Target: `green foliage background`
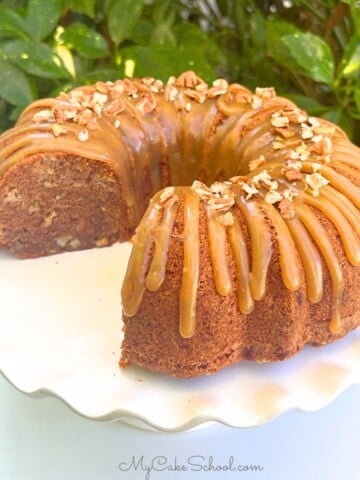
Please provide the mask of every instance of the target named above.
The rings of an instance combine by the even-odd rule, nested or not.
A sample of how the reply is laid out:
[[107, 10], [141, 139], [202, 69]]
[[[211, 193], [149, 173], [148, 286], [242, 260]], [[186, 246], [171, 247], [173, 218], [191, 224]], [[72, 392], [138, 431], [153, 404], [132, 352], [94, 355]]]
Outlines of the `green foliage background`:
[[311, 114], [329, 119], [341, 125], [355, 142], [360, 144], [360, 0], [284, 0], [280, 1], [208, 0], [5, 0], [0, 2], [0, 131], [9, 128], [26, 105], [39, 97], [52, 96], [81, 84], [92, 83], [97, 80], [112, 80], [126, 76], [154, 76], [164, 80], [191, 68], [211, 83], [218, 75], [253, 88], [257, 86], [275, 86], [278, 93], [292, 99]]

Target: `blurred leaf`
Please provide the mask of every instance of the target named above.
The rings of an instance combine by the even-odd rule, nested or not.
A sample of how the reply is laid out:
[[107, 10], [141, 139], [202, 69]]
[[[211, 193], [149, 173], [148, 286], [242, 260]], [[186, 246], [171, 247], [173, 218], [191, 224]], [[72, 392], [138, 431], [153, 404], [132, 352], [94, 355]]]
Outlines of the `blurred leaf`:
[[31, 85], [25, 74], [8, 60], [0, 58], [0, 96], [13, 105], [23, 108], [32, 101], [34, 100]]
[[162, 45], [167, 44], [171, 46], [175, 46], [176, 44], [176, 38], [171, 28], [171, 26], [166, 23], [163, 23], [158, 25], [153, 29], [150, 41], [151, 44], [155, 44]]
[[167, 47], [155, 46], [152, 47], [148, 46], [134, 46], [126, 48], [121, 51], [123, 63], [121, 64], [122, 68], [122, 77], [124, 74], [124, 70], [125, 62], [129, 60], [134, 61], [135, 67], [134, 74], [136, 77], [151, 76], [161, 79], [164, 81], [171, 75], [172, 66], [167, 64], [167, 61], [170, 57], [170, 52]]
[[195, 70], [199, 75], [209, 82], [215, 79], [217, 75], [216, 71], [202, 49], [192, 48], [191, 49], [184, 45], [181, 45], [176, 48], [165, 46], [156, 45], [154, 46], [136, 46], [127, 48], [122, 50], [123, 62], [132, 60], [135, 65], [134, 76], [153, 76], [161, 79], [165, 81], [172, 75], [178, 75], [184, 71], [191, 69]]
[[[226, 56], [223, 50], [218, 45], [214, 39], [213, 35], [203, 31], [200, 27], [192, 23], [183, 23], [175, 25], [173, 30], [177, 40], [178, 49], [180, 49], [186, 57], [186, 61], [188, 65], [187, 69], [192, 68], [196, 70], [196, 68], [201, 68], [210, 73], [210, 69], [215, 73], [215, 67], [220, 68], [226, 63]], [[173, 48], [173, 53], [180, 56], [177, 52], [176, 53]], [[211, 78], [214, 79], [214, 73]], [[197, 73], [201, 76], [200, 72]], [[196, 65], [192, 67], [191, 65]]]
[[136, 24], [133, 30], [131, 35], [131, 39], [134, 43], [139, 44], [147, 45], [150, 41], [150, 39], [153, 33], [154, 27], [153, 23], [149, 20], [144, 18], [140, 18], [140, 19]]
[[283, 42], [282, 38], [287, 35], [293, 35], [301, 32], [294, 24], [283, 21], [267, 21], [266, 25], [267, 39], [267, 46], [268, 54], [275, 59], [277, 63], [287, 69], [291, 69], [298, 71], [299, 68], [297, 63], [292, 56], [288, 48]]
[[246, 4], [245, 6], [243, 1], [237, 1], [234, 5], [234, 15], [237, 26], [239, 31], [241, 35], [241, 39], [242, 45], [245, 51], [247, 49], [248, 41], [248, 35], [246, 35], [247, 31], [247, 17]]
[[74, 12], [87, 15], [91, 18], [95, 18], [95, 6], [96, 0], [64, 0], [64, 3], [67, 8], [72, 10]]
[[68, 72], [70, 73], [71, 77], [75, 78], [76, 74], [76, 70], [75, 65], [74, 58], [71, 51], [64, 45], [56, 45], [55, 50], [55, 52]]
[[176, 11], [174, 7], [174, 3], [173, 0], [156, 0], [154, 4], [152, 16], [155, 25], [162, 24], [172, 25], [174, 23], [176, 16]]
[[344, 77], [356, 77], [359, 75], [360, 67], [360, 37], [357, 35], [353, 35], [348, 44], [342, 58], [340, 69], [340, 75]]
[[80, 80], [80, 84], [90, 84], [94, 83], [99, 80], [106, 81], [115, 81], [121, 77], [121, 73], [119, 69], [107, 67], [99, 67], [95, 69], [86, 73]]
[[66, 70], [61, 61], [52, 48], [48, 45], [44, 43], [38, 43], [28, 42], [21, 40], [14, 40], [1, 45], [0, 48], [4, 55], [12, 62], [26, 72], [40, 77], [53, 79], [60, 78], [65, 78], [69, 77], [69, 72]]
[[21, 106], [17, 106], [13, 108], [10, 114], [10, 119], [16, 122], [16, 121], [24, 109], [27, 105], [23, 105]]
[[334, 70], [335, 65], [333, 55], [331, 49], [325, 41], [316, 35], [309, 33], [296, 33], [292, 35], [286, 35], [282, 37], [282, 41], [289, 49], [291, 55], [301, 69], [303, 74], [309, 76], [318, 82], [322, 82], [327, 84], [331, 84], [333, 80]]
[[7, 7], [1, 4], [0, 5], [0, 33], [4, 36], [16, 37], [24, 39], [28, 39], [29, 35], [26, 28], [26, 24], [24, 20], [18, 13]]
[[37, 40], [41, 40], [48, 36], [55, 28], [62, 13], [62, 0], [29, 0], [26, 17], [26, 22], [28, 29], [31, 33], [33, 39]]
[[222, 52], [216, 44], [208, 35], [195, 25], [190, 23], [180, 24], [174, 26], [174, 34], [176, 38], [176, 47], [168, 44], [164, 45], [134, 46], [119, 50], [122, 57], [122, 71], [124, 71], [124, 66], [126, 61], [133, 61], [135, 66], [134, 73], [135, 76], [153, 76], [165, 80], [172, 75], [177, 75], [186, 70], [193, 69], [206, 80], [210, 81], [217, 77], [216, 67], [223, 62], [225, 57]]
[[250, 29], [249, 33], [253, 49], [252, 53], [254, 62], [258, 62], [264, 57], [265, 51], [264, 47], [266, 40], [266, 24], [263, 16], [258, 8], [254, 8], [254, 9], [250, 17], [250, 24], [249, 22]]
[[[223, 16], [227, 15], [229, 7], [229, 2], [226, 0], [217, 0], [217, 5], [219, 9], [219, 10]], [[243, 3], [240, 1], [242, 0], [235, 2], [235, 4]]]
[[101, 3], [102, 11], [106, 14], [108, 14], [109, 10], [112, 5], [114, 1], [115, 0], [103, 0]]
[[358, 86], [355, 91], [354, 96], [355, 102], [358, 110], [360, 113], [360, 84], [359, 82]]
[[115, 0], [108, 12], [108, 27], [110, 35], [115, 44], [117, 45], [126, 39], [130, 37], [133, 30], [141, 15], [144, 5], [144, 0]]
[[351, 10], [351, 16], [354, 23], [357, 34], [360, 35], [360, 4], [358, 0], [350, 0]]
[[85, 23], [75, 22], [68, 27], [60, 34], [59, 39], [70, 49], [77, 51], [79, 55], [85, 58], [102, 58], [108, 56], [110, 52], [105, 38], [100, 33], [93, 29], [89, 28]]

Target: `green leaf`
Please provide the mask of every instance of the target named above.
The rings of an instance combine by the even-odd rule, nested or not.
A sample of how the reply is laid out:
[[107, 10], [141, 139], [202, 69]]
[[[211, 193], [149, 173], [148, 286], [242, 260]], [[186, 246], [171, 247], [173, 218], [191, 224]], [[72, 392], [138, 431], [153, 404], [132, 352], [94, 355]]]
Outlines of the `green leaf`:
[[139, 77], [151, 76], [165, 81], [171, 75], [176, 73], [171, 72], [172, 66], [168, 64], [169, 56], [169, 52], [166, 47], [158, 46], [138, 46], [129, 47], [121, 50], [121, 57], [122, 61], [120, 66], [121, 70], [120, 76], [125, 75], [125, 67], [128, 62], [133, 62], [134, 68], [134, 76]]
[[360, 94], [360, 77], [358, 81], [355, 85], [353, 92], [353, 101], [354, 99], [352, 116], [359, 121], [357, 123], [356, 136], [357, 140], [359, 143], [359, 147], [360, 145]]
[[141, 17], [133, 29], [131, 36], [131, 40], [136, 44], [145, 45], [149, 43], [154, 30], [154, 26], [152, 22], [148, 19]]
[[75, 60], [74, 56], [70, 50], [66, 45], [62, 44], [57, 44], [54, 49], [55, 52], [61, 61], [62, 64], [67, 71], [71, 77], [75, 78], [77, 73], [76, 71]]
[[171, 28], [171, 26], [166, 23], [165, 23], [157, 25], [153, 30], [150, 40], [150, 44], [167, 45], [174, 46], [175, 48], [176, 42], [176, 38]]
[[119, 69], [112, 68], [109, 66], [105, 66], [103, 67], [99, 67], [86, 73], [84, 76], [79, 79], [80, 84], [92, 84], [99, 80], [104, 81], [114, 81], [120, 78], [120, 74]]
[[60, 34], [59, 39], [61, 41], [70, 49], [77, 51], [79, 55], [85, 58], [102, 58], [108, 56], [110, 52], [105, 38], [100, 33], [93, 29], [82, 23], [77, 22], [72, 24], [68, 27]]
[[66, 7], [74, 12], [87, 15], [91, 18], [95, 18], [95, 6], [96, 0], [64, 0], [65, 4]]
[[[172, 52], [181, 64], [187, 65], [186, 69], [195, 69], [201, 77], [201, 73], [198, 69], [202, 70], [207, 78], [214, 79], [214, 74], [215, 70], [224, 66], [227, 61], [225, 53], [217, 44], [214, 39], [213, 35], [209, 34], [204, 31], [194, 23], [184, 23], [175, 25], [173, 30], [177, 40], [177, 49], [172, 48]], [[184, 59], [180, 58], [183, 54]]]
[[26, 21], [27, 27], [30, 32], [33, 39], [38, 41], [43, 39], [49, 35], [55, 28], [62, 14], [62, 0], [29, 0], [26, 17]]
[[301, 32], [296, 26], [291, 23], [283, 21], [267, 21], [266, 25], [267, 43], [267, 51], [269, 56], [273, 58], [278, 64], [287, 69], [298, 71], [299, 69], [296, 62], [290, 53], [289, 49], [282, 40], [283, 37], [287, 35], [293, 35]]
[[355, 102], [357, 106], [359, 113], [360, 111], [360, 84], [359, 86], [355, 91], [354, 96]]
[[119, 69], [109, 67], [99, 67], [86, 73], [80, 80], [82, 84], [86, 83], [86, 84], [98, 82], [96, 81], [101, 80], [104, 82], [108, 81], [108, 80], [112, 82], [120, 78], [120, 74]]
[[4, 98], [8, 102], [19, 107], [23, 108], [32, 101], [34, 100], [31, 85], [29, 80], [23, 72], [9, 61], [0, 57], [0, 96]]
[[282, 37], [282, 41], [288, 48], [291, 55], [301, 69], [303, 74], [308, 76], [318, 82], [322, 82], [327, 84], [331, 84], [333, 80], [334, 70], [334, 60], [332, 52], [327, 43], [321, 38], [316, 35], [309, 33], [296, 33], [292, 35], [286, 35]]
[[132, 32], [142, 13], [144, 5], [144, 0], [116, 0], [108, 11], [108, 27], [110, 35], [116, 46], [126, 39], [130, 38]]
[[14, 122], [16, 122], [22, 112], [27, 105], [23, 105], [21, 106], [16, 106], [11, 110], [9, 118], [11, 120]]
[[357, 78], [359, 74], [360, 68], [360, 37], [357, 35], [353, 35], [348, 44], [342, 58], [340, 69], [340, 75], [344, 77], [352, 77]]
[[360, 35], [360, 4], [358, 0], [350, 0], [350, 2], [349, 2], [351, 6], [350, 8], [352, 20], [353, 20], [357, 34]]
[[24, 20], [18, 13], [7, 7], [1, 4], [0, 5], [0, 32], [3, 36], [7, 36], [16, 37], [24, 39], [28, 39], [29, 35], [26, 28], [26, 24]]
[[[222, 16], [226, 16], [229, 14], [229, 10], [231, 3], [227, 0], [217, 0], [217, 5]], [[236, 4], [239, 3], [242, 3], [238, 1], [234, 3]]]
[[174, 8], [174, 4], [173, 0], [156, 0], [153, 9], [152, 16], [153, 20], [156, 25], [162, 24], [173, 25], [176, 17], [176, 9]]
[[70, 75], [63, 65], [59, 58], [49, 45], [42, 43], [34, 43], [21, 40], [14, 40], [0, 46], [1, 51], [6, 58], [26, 72], [30, 74], [45, 78], [50, 78], [54, 79], [59, 78], [68, 78]]
[[152, 17], [155, 25], [152, 32], [150, 40], [150, 44], [167, 45], [176, 46], [176, 39], [172, 29], [174, 23], [176, 18], [176, 11], [172, 0], [156, 0], [153, 8]]
[[254, 8], [254, 9], [250, 17], [249, 26], [249, 34], [251, 39], [253, 60], [255, 63], [263, 59], [264, 55], [264, 47], [266, 39], [266, 24], [263, 16], [258, 8]]
[[[124, 67], [127, 62], [132, 62], [134, 66], [134, 76], [140, 77], [147, 76], [152, 76], [166, 81], [172, 75], [178, 75], [184, 71], [191, 69], [196, 71], [196, 73], [209, 82], [213, 80], [218, 76], [210, 54], [210, 59], [207, 51], [202, 47], [198, 49], [198, 45], [190, 44], [178, 45], [176, 49], [168, 45], [140, 46], [129, 47], [121, 50], [122, 62], [121, 66]], [[124, 74], [125, 69], [120, 73]]]
[[247, 16], [246, 5], [243, 4], [243, 2], [239, 1], [234, 3], [234, 18], [240, 33], [240, 40], [242, 44], [244, 50], [247, 50], [249, 41], [247, 34], [246, 36], [247, 28]]

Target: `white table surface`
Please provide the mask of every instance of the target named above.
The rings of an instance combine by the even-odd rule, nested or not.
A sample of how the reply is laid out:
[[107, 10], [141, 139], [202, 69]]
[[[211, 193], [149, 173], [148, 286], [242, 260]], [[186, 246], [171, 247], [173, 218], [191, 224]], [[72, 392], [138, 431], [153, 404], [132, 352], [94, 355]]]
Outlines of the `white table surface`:
[[[135, 480], [139, 479], [166, 480], [170, 478], [176, 480], [248, 479], [259, 480], [354, 480], [360, 478], [360, 385], [353, 385], [327, 407], [312, 413], [293, 411], [284, 414], [267, 424], [251, 429], [236, 429], [214, 424], [190, 432], [174, 433], [161, 433], [138, 430], [118, 422], [104, 423], [87, 420], [77, 415], [59, 400], [49, 397], [35, 399], [18, 392], [0, 375], [0, 480]], [[230, 461], [233, 456], [232, 467], [256, 465], [262, 467], [263, 471], [206, 471], [212, 461], [212, 468], [228, 466]], [[145, 467], [153, 462], [156, 467], [156, 457], [165, 462], [163, 468], [186, 467], [185, 471], [146, 471]], [[133, 460], [140, 463], [137, 470], [130, 464]], [[124, 469], [128, 468], [127, 472], [119, 469], [121, 463]]]

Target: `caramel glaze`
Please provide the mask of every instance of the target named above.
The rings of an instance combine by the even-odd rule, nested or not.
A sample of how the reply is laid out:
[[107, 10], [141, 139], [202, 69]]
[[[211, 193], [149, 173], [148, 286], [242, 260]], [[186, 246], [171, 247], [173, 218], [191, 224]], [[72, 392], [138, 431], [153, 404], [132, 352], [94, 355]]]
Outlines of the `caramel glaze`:
[[[229, 117], [223, 116], [217, 127], [215, 139], [202, 146], [211, 159], [208, 171], [216, 178], [218, 164], [214, 158], [226, 158], [222, 164], [226, 176], [234, 172], [233, 159], [227, 154], [232, 148], [239, 162], [234, 170], [246, 176], [236, 176], [222, 183], [215, 183], [210, 187], [195, 181], [192, 187], [171, 188], [161, 191], [167, 201], [162, 202], [159, 195], [153, 199], [149, 208], [161, 212], [166, 219], [170, 208], [174, 214], [174, 205], [192, 203], [194, 210], [190, 218], [188, 213], [183, 213], [184, 234], [178, 239], [184, 243], [183, 277], [180, 298], [180, 333], [184, 338], [194, 334], [194, 314], [199, 271], [198, 222], [200, 209], [204, 207], [206, 212], [209, 248], [212, 261], [215, 287], [219, 295], [226, 296], [237, 290], [239, 310], [244, 314], [252, 313], [254, 302], [261, 300], [266, 293], [267, 271], [273, 254], [272, 237], [274, 231], [278, 248], [280, 268], [284, 286], [294, 292], [301, 287], [302, 271], [305, 278], [308, 301], [313, 304], [322, 301], [324, 290], [324, 267], [328, 270], [332, 283], [332, 312], [328, 327], [333, 335], [340, 334], [342, 329], [341, 310], [345, 286], [341, 265], [325, 229], [315, 211], [321, 212], [334, 226], [341, 240], [346, 257], [351, 265], [360, 266], [360, 190], [354, 178], [360, 165], [360, 151], [349, 143], [342, 131], [326, 122], [312, 118], [295, 108], [299, 119], [293, 118], [294, 108], [285, 102], [281, 107], [273, 101], [274, 109], [269, 104], [266, 115], [263, 111], [257, 112], [262, 121], [252, 120], [253, 128], [244, 133], [242, 122], [254, 116], [237, 105], [228, 106]], [[131, 316], [137, 313], [126, 308], [130, 298], [126, 285], [132, 283], [146, 284], [147, 267], [143, 268], [145, 280], [137, 276], [136, 271], [129, 266], [123, 289], [123, 302], [126, 315]], [[236, 213], [237, 208], [244, 219], [251, 238], [251, 246], [249, 252]], [[141, 222], [134, 241], [145, 231], [150, 239], [155, 228], [146, 219]], [[226, 253], [226, 244], [230, 245], [237, 276], [235, 281], [231, 278]], [[160, 287], [165, 278], [166, 251], [161, 252], [162, 273]], [[134, 247], [134, 254], [145, 261], [144, 251]], [[218, 99], [218, 110], [224, 115], [226, 110]], [[193, 206], [194, 191], [201, 201]], [[204, 122], [214, 115], [210, 108]], [[249, 173], [249, 165], [255, 160], [255, 168]], [[278, 123], [276, 114], [280, 109], [282, 118]], [[284, 132], [277, 124], [286, 123]], [[193, 129], [200, 139], [204, 135]], [[200, 146], [195, 144], [193, 156]], [[186, 127], [191, 128], [190, 118]], [[191, 239], [186, 235], [192, 231]], [[283, 117], [291, 119], [288, 123]]]
[[[289, 290], [296, 292], [305, 276], [308, 302], [315, 304], [323, 300], [325, 267], [332, 281], [332, 312], [328, 327], [332, 334], [340, 334], [343, 326], [341, 313], [345, 284], [342, 267], [321, 220], [321, 214], [333, 224], [341, 241], [348, 263], [360, 266], [360, 199], [359, 176], [360, 152], [339, 128], [324, 120], [310, 117], [288, 100], [277, 97], [273, 89], [257, 89], [254, 94], [240, 85], [230, 85], [223, 79], [216, 80], [210, 87], [192, 72], [187, 72], [176, 78], [172, 76], [166, 84], [151, 78], [102, 83], [76, 89], [55, 99], [38, 100], [25, 110], [16, 127], [0, 137], [0, 175], [34, 154], [58, 151], [111, 164], [122, 186], [130, 220], [137, 228], [132, 240], [133, 248], [122, 290], [124, 313], [130, 317], [137, 313], [145, 290], [157, 291], [165, 281], [169, 243], [177, 220], [184, 226], [178, 241], [183, 243], [183, 271], [179, 304], [179, 332], [184, 339], [193, 336], [196, 329], [196, 305], [200, 266], [199, 220], [201, 209], [205, 209], [209, 244], [216, 290], [223, 297], [236, 291], [240, 313], [249, 314], [266, 293], [267, 273], [276, 241], [283, 284]], [[225, 253], [226, 244], [230, 247], [237, 278], [231, 277]], [[251, 247], [247, 248], [244, 237], [244, 227], [250, 233]], [[245, 224], [240, 225], [238, 211]]]

